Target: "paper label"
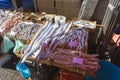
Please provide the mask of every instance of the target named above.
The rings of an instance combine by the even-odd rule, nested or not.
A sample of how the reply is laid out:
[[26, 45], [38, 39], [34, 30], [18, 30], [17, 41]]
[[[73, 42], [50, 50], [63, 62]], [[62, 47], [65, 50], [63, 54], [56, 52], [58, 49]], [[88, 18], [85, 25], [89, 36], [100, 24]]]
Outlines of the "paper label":
[[47, 46], [47, 44], [46, 43], [42, 43], [42, 46]]
[[73, 63], [83, 64], [83, 59], [81, 58], [73, 57]]
[[77, 47], [78, 45], [78, 43], [74, 41], [71, 41], [69, 44], [70, 47]]

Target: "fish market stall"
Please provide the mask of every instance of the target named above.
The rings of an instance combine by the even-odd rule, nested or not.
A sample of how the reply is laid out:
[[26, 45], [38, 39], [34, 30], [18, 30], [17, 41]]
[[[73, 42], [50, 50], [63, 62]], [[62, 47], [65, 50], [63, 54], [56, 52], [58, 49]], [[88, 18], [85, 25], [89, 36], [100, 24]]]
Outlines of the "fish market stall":
[[[64, 69], [68, 71], [74, 72], [78, 74], [79, 73], [82, 78], [86, 75], [90, 75], [95, 77], [95, 74], [96, 72], [99, 68], [100, 67], [98, 63], [99, 61], [98, 56], [100, 55], [96, 54], [89, 54], [87, 53], [88, 47], [89, 43], [88, 45], [89, 32], [94, 31], [95, 31], [96, 27], [96, 22], [94, 22], [83, 20], [76, 19], [68, 20], [67, 19], [65, 16], [52, 14], [48, 14], [44, 13], [38, 14], [33, 13], [31, 14], [27, 13], [23, 13], [14, 11], [15, 12], [7, 11], [1, 11], [0, 15], [1, 19], [0, 24], [0, 31], [4, 42], [7, 37], [7, 43], [9, 40], [11, 46], [8, 47], [7, 50], [4, 50], [4, 49], [8, 44], [5, 45], [5, 44], [3, 41], [2, 48], [3, 46], [2, 51], [6, 53], [12, 48], [14, 48], [13, 51], [17, 56], [21, 58], [19, 62], [18, 61], [19, 64], [17, 68], [19, 68], [18, 71], [27, 59], [37, 63], [37, 65], [38, 67], [41, 62], [41, 64], [45, 64], [55, 66], [59, 68]], [[63, 71], [64, 73], [64, 70], [60, 70]]]

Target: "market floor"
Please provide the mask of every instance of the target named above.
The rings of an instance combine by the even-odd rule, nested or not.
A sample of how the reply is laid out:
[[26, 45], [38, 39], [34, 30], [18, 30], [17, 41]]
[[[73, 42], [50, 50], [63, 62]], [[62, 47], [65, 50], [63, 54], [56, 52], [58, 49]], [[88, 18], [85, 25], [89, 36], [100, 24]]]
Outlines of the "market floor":
[[27, 79], [23, 79], [20, 74], [16, 71], [11, 69], [0, 68], [0, 80], [25, 80]]
[[[11, 59], [8, 61], [2, 66], [1, 65], [0, 72], [0, 80], [25, 80], [27, 79], [23, 79], [19, 73], [15, 70], [15, 67], [18, 62], [20, 59], [14, 55], [12, 54], [14, 53], [10, 53], [13, 55], [11, 55]], [[53, 80], [57, 80], [59, 79], [56, 79], [60, 77], [56, 77], [58, 74], [59, 70], [60, 69], [52, 66], [45, 65], [45, 64], [40, 67], [39, 70], [40, 70], [38, 75], [38, 73], [36, 73], [36, 69], [35, 66], [30, 65], [32, 64], [27, 64], [27, 66], [28, 66], [30, 70], [32, 75], [31, 74], [31, 79], [34, 80], [51, 80], [49, 79]], [[56, 74], [57, 72], [57, 75]]]
[[15, 66], [16, 64], [19, 60], [20, 59], [14, 56], [11, 56], [11, 59], [4, 64], [0, 69], [0, 80], [25, 80], [27, 79], [23, 79], [21, 75], [15, 70]]

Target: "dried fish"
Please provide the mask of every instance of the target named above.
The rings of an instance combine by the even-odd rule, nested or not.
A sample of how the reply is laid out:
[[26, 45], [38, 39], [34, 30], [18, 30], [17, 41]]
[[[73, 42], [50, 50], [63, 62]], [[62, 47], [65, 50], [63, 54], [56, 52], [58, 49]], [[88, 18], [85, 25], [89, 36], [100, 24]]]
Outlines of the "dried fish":
[[51, 59], [57, 63], [66, 65], [67, 66], [76, 68], [87, 71], [92, 71], [96, 72], [98, 70], [99, 66], [98, 61], [99, 63], [98, 57], [97, 59], [98, 55], [99, 54], [94, 54], [92, 55], [78, 51], [75, 51], [70, 49], [56, 48], [58, 49], [54, 50], [53, 54], [49, 56]]
[[[29, 51], [28, 48], [26, 52], [24, 52], [24, 56], [21, 62], [23, 63], [27, 58], [29, 56], [35, 52], [36, 50], [40, 48], [41, 42], [41, 40], [42, 42], [45, 37], [46, 36], [50, 33], [49, 32], [45, 34], [41, 37], [39, 36], [37, 39], [35, 38], [36, 39], [33, 44], [32, 42], [30, 45], [31, 46], [30, 49]], [[48, 26], [47, 27], [48, 27], [50, 28], [44, 30], [47, 31], [45, 30], [51, 31], [52, 27], [49, 26], [51, 26], [51, 22], [48, 22]], [[39, 34], [41, 31], [38, 33]], [[46, 27], [46, 24], [45, 26]], [[44, 29], [44, 28], [43, 27], [43, 29]], [[43, 33], [44, 33], [44, 32], [43, 31]], [[42, 34], [42, 33], [41, 32], [41, 34]], [[37, 34], [37, 36], [38, 36], [38, 35]], [[31, 44], [32, 44], [33, 45], [31, 45]]]
[[42, 31], [46, 29], [46, 28], [49, 23], [49, 21], [46, 21], [45, 25], [42, 27], [43, 28], [39, 30], [36, 34], [31, 42], [26, 50], [24, 50], [24, 54], [26, 54], [31, 48], [36, 40], [42, 32]]
[[95, 29], [96, 27], [97, 26], [93, 23], [89, 21], [81, 20], [77, 20], [79, 21], [75, 21], [74, 20], [73, 25], [79, 26], [77, 27], [81, 28], [85, 27], [83, 28]]
[[2, 33], [7, 31], [11, 28], [15, 26], [15, 25], [20, 21], [18, 20], [22, 18], [22, 14], [18, 13], [15, 13], [6, 17], [9, 17], [4, 21], [3, 22], [0, 27], [0, 32], [2, 32]]

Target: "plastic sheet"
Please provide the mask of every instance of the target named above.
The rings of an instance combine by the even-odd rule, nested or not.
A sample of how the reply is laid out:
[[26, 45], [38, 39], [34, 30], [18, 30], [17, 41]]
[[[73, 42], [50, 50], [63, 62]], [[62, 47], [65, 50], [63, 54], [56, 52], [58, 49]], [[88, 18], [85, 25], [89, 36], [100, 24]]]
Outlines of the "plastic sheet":
[[14, 43], [5, 35], [7, 34], [3, 34], [3, 40], [1, 46], [1, 48], [2, 52], [7, 53], [10, 49], [14, 47]]
[[24, 45], [25, 44], [18, 39], [15, 39], [15, 47], [13, 51], [15, 53], [20, 50], [21, 50], [21, 49]]

